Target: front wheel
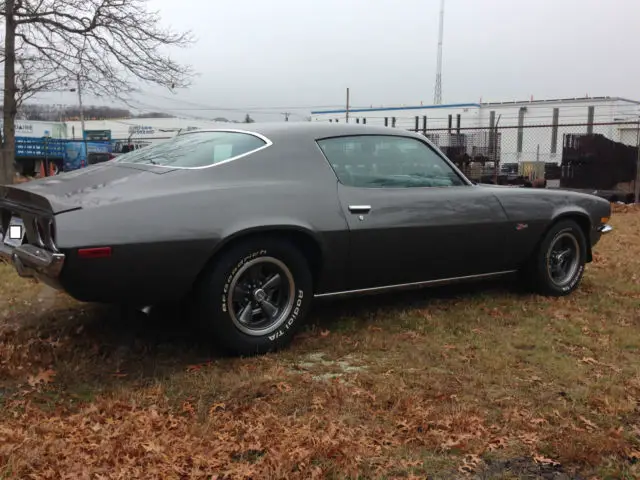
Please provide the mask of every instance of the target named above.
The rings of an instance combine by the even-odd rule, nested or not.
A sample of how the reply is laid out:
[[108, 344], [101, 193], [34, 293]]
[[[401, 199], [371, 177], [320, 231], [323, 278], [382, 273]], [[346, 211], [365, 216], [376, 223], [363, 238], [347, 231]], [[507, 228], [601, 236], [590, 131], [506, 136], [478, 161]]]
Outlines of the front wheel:
[[547, 232], [530, 263], [523, 273], [527, 278], [536, 291], [544, 295], [553, 296], [562, 296], [570, 294], [577, 289], [582, 279], [585, 268], [587, 248], [587, 241], [581, 227], [575, 222], [571, 220], [562, 220], [557, 223]]
[[304, 318], [312, 297], [312, 277], [306, 260], [296, 247], [285, 240], [266, 237], [250, 239], [234, 246], [222, 254], [205, 273], [196, 289], [195, 312], [199, 324], [205, 328], [218, 348], [227, 353], [235, 355], [246, 355], [259, 354], [277, 350], [288, 345]]

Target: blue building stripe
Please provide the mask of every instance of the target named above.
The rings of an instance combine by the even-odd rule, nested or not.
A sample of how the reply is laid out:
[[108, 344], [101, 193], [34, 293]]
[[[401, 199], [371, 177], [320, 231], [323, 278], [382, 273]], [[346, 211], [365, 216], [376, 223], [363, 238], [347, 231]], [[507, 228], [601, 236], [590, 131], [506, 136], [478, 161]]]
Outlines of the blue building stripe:
[[[390, 111], [413, 110], [431, 109], [450, 108], [482, 107], [481, 105], [476, 103], [463, 103], [459, 104], [432, 105], [420, 106], [396, 107], [365, 108], [363, 109], [350, 109], [349, 113], [373, 112]], [[311, 114], [339, 114], [346, 113], [346, 109], [342, 109], [338, 110], [311, 111]]]

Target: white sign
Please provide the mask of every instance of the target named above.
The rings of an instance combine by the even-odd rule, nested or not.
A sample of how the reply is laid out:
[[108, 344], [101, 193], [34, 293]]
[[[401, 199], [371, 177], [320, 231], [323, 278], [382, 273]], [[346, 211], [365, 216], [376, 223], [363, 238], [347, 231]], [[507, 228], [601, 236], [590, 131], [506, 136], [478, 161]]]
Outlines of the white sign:
[[136, 134], [147, 135], [154, 134], [155, 132], [154, 128], [150, 126], [133, 125], [135, 126], [129, 126], [129, 134]]

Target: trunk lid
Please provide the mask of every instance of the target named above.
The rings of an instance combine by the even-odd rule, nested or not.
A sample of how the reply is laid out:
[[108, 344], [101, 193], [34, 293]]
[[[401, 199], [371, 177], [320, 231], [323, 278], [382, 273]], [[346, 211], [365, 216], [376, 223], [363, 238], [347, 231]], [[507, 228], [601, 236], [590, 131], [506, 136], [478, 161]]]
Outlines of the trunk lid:
[[25, 208], [57, 214], [72, 210], [109, 203], [123, 199], [127, 193], [132, 193], [139, 189], [133, 184], [153, 176], [167, 174], [175, 169], [142, 164], [118, 164], [110, 162], [105, 162], [77, 170], [20, 184], [0, 186], [0, 204], [9, 207]]

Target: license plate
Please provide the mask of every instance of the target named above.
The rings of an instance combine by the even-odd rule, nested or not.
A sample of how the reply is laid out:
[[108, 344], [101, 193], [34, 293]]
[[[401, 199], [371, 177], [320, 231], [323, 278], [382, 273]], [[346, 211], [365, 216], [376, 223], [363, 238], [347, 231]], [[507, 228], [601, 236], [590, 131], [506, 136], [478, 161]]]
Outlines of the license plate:
[[25, 233], [25, 229], [24, 224], [21, 218], [17, 217], [12, 217], [9, 224], [8, 228], [4, 236], [4, 244], [14, 247], [20, 246], [22, 244]]

